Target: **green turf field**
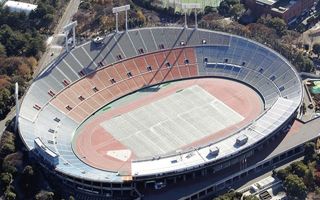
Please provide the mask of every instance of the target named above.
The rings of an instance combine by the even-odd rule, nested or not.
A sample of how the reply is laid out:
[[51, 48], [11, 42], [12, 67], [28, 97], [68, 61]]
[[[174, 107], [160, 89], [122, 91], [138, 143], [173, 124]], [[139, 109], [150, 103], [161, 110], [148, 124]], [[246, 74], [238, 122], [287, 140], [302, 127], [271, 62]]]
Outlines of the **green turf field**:
[[181, 4], [183, 4], [192, 3], [192, 4], [196, 3], [200, 4], [201, 8], [202, 9], [203, 9], [207, 6], [216, 7], [218, 7], [220, 3], [223, 0], [162, 0], [164, 6], [166, 7], [171, 6], [171, 7], [175, 7], [175, 10], [179, 12], [181, 11]]

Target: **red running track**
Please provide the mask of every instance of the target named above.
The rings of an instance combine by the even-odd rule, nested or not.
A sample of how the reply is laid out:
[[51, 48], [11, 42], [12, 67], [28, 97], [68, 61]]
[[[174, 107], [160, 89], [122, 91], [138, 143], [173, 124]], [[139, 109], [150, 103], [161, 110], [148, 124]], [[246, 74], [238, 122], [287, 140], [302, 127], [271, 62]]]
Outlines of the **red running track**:
[[193, 79], [176, 82], [158, 91], [121, 106], [114, 108], [95, 117], [81, 127], [74, 138], [74, 150], [78, 157], [84, 162], [93, 167], [109, 171], [117, 171], [125, 175], [131, 175], [131, 159], [138, 159], [133, 152], [127, 161], [122, 161], [107, 155], [107, 152], [111, 150], [118, 150], [129, 149], [118, 141], [99, 124], [113, 117], [136, 109], [170, 95], [179, 90], [190, 87], [193, 85], [198, 85], [240, 114], [244, 117], [244, 120], [236, 124], [202, 139], [183, 147], [184, 150], [201, 145], [207, 144], [210, 141], [215, 141], [223, 139], [236, 131], [240, 128], [248, 124], [259, 116], [263, 110], [263, 104], [259, 95], [252, 89], [241, 83], [225, 79], [213, 78], [203, 78], [199, 79]]

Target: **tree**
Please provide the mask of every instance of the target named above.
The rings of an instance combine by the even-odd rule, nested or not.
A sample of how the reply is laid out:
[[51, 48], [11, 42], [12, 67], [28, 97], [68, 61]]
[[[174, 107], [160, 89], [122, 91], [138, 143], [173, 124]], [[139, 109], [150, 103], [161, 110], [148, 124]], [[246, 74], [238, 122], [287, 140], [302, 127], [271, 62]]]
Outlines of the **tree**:
[[279, 36], [281, 36], [285, 35], [287, 30], [287, 26], [284, 20], [280, 18], [276, 17], [274, 17], [274, 18], [269, 15], [265, 15], [267, 16], [263, 16], [257, 21], [260, 23], [265, 25], [270, 28], [274, 29]]
[[34, 175], [34, 171], [32, 167], [33, 166], [27, 165], [23, 170], [23, 176], [27, 177], [25, 178], [30, 178]]
[[207, 14], [218, 11], [216, 9], [216, 8], [210, 6], [206, 6], [204, 9], [204, 13]]
[[33, 166], [27, 165], [23, 170], [21, 179], [22, 181], [21, 180], [22, 185], [26, 191], [27, 190], [30, 191], [30, 186], [33, 186], [35, 181], [34, 172], [33, 168], [31, 167]]
[[0, 43], [0, 57], [5, 57], [6, 55], [6, 50], [4, 45]]
[[8, 200], [15, 200], [16, 198], [16, 194], [14, 192], [10, 191], [7, 191], [3, 194], [5, 195], [5, 199]]
[[229, 6], [233, 6], [233, 5], [241, 3], [240, 2], [240, 0], [225, 0], [225, 1]]
[[6, 191], [4, 193], [5, 199], [8, 200], [15, 200], [16, 198], [16, 194], [14, 192], [14, 187], [10, 185], [8, 187], [7, 185]]
[[240, 200], [242, 195], [243, 194], [238, 192], [232, 191], [227, 193], [226, 193], [214, 199], [215, 200]]
[[296, 162], [295, 162], [291, 164], [292, 166], [292, 172], [298, 176], [300, 177], [304, 177], [308, 170], [308, 168], [302, 161], [298, 161]]
[[137, 18], [140, 23], [143, 24], [146, 22], [146, 18], [141, 10], [138, 10], [137, 13]]
[[305, 154], [304, 160], [308, 162], [309, 161], [315, 157], [316, 156], [315, 153], [316, 153], [315, 150], [315, 143], [313, 142], [309, 142], [305, 144], [304, 147], [304, 156]]
[[269, 27], [274, 28], [278, 34], [278, 35], [282, 36], [285, 35], [287, 28], [287, 26], [284, 20], [280, 18], [276, 17], [275, 18], [271, 18], [268, 22]]
[[5, 160], [2, 165], [3, 172], [7, 172], [13, 174], [17, 172], [17, 168], [9, 162]]
[[295, 59], [294, 61], [296, 66], [297, 67], [299, 71], [308, 72], [309, 72], [313, 71], [314, 67], [314, 65], [312, 61], [313, 60], [311, 60], [307, 57], [305, 57], [302, 53], [298, 53], [298, 54]]
[[307, 189], [304, 183], [301, 178], [300, 178], [296, 175], [291, 174], [289, 175], [288, 175], [283, 184], [288, 196], [292, 198], [290, 199], [295, 199], [299, 200], [300, 199], [305, 199], [307, 194]]
[[72, 196], [69, 196], [69, 200], [74, 200], [76, 199]]
[[0, 153], [3, 155], [7, 155], [12, 153], [15, 152], [15, 147], [14, 145], [9, 143], [5, 143], [5, 145], [4, 143], [0, 150]]
[[223, 16], [228, 16], [230, 10], [230, 6], [226, 1], [222, 1], [221, 3], [220, 1], [220, 4], [218, 8], [219, 14]]
[[36, 194], [35, 199], [38, 200], [53, 200], [54, 198], [54, 193], [52, 192], [42, 190], [41, 192], [40, 190], [40, 192]]
[[320, 54], [320, 44], [319, 43], [315, 43], [312, 48], [313, 53], [315, 53], [319, 58]]
[[314, 174], [312, 170], [313, 169], [308, 169], [308, 171], [307, 171], [305, 176], [303, 180], [309, 191], [313, 191], [315, 188], [315, 181]]
[[243, 200], [259, 200], [259, 198], [253, 195], [247, 195], [249, 196], [245, 196], [244, 195]]
[[5, 172], [7, 173], [1, 173], [0, 177], [1, 181], [1, 183], [5, 186], [7, 186], [11, 183], [12, 179], [12, 174]]
[[244, 5], [239, 3], [234, 5], [233, 5], [231, 9], [230, 10], [230, 15], [234, 17], [235, 20], [237, 20], [242, 16], [245, 11]]
[[286, 178], [289, 174], [290, 173], [288, 169], [286, 167], [285, 169], [281, 169], [276, 172], [276, 176], [281, 180], [285, 180]]

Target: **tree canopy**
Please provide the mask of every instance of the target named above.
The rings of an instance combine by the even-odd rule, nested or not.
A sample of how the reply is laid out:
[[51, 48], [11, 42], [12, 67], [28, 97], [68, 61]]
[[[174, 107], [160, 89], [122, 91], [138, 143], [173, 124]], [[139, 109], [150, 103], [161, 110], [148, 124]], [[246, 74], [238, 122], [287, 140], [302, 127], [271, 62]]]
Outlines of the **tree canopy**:
[[288, 196], [292, 198], [293, 199], [297, 199], [297, 200], [301, 199], [305, 199], [307, 194], [307, 189], [302, 179], [298, 176], [294, 174], [289, 174], [291, 175], [288, 175], [283, 184]]
[[312, 48], [313, 53], [315, 53], [319, 58], [320, 52], [320, 44], [319, 43], [315, 43]]

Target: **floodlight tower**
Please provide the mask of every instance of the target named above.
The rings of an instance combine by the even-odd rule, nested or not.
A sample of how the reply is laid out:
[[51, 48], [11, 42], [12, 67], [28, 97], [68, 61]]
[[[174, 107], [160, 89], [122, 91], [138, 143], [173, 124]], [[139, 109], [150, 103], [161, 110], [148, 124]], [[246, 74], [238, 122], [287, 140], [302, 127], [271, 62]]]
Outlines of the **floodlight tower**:
[[197, 22], [197, 9], [200, 9], [201, 7], [202, 6], [198, 3], [182, 3], [181, 6], [182, 8], [185, 12], [185, 28], [189, 27], [187, 25], [187, 11], [191, 9], [194, 9], [195, 17], [195, 29], [199, 28], [198, 27]]
[[16, 109], [15, 124], [14, 130], [16, 133], [18, 125], [19, 111], [19, 101], [18, 90], [19, 92], [18, 82], [16, 82], [15, 85], [15, 93]]
[[130, 6], [129, 4], [127, 5], [118, 7], [114, 7], [112, 10], [113, 12], [116, 16], [116, 30], [117, 34], [119, 32], [118, 27], [118, 13], [121, 12], [125, 11], [125, 29], [127, 32], [128, 28], [128, 22], [126, 21], [128, 21], [127, 17], [128, 19], [128, 15], [127, 13], [129, 9], [130, 11]]
[[65, 43], [67, 52], [69, 52], [68, 39], [68, 34], [70, 31], [71, 29], [72, 31], [72, 40], [73, 38], [72, 43], [73, 41], [72, 46], [73, 48], [76, 44], [76, 37], [75, 28], [77, 25], [77, 21], [75, 21], [70, 23], [64, 27], [63, 28], [64, 33], [65, 37]]

